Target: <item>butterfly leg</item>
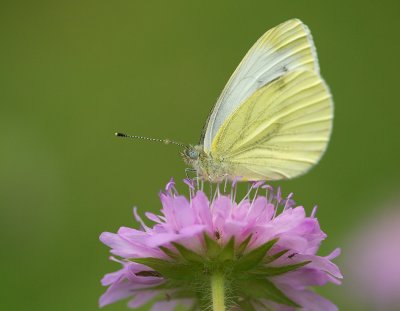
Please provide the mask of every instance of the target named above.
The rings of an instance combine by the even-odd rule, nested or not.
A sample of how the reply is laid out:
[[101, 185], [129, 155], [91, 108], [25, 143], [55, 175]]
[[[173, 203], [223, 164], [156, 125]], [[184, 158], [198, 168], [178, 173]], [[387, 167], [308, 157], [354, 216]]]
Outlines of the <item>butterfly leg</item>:
[[199, 190], [201, 189], [202, 191], [202, 185], [200, 185], [200, 181], [198, 172], [196, 169], [196, 179], [197, 189]]
[[203, 180], [198, 176], [195, 177], [191, 180], [193, 180], [195, 185], [198, 191], [199, 190], [203, 191]]
[[191, 176], [190, 178], [189, 173], [193, 173], [196, 172], [196, 175], [198, 179], [197, 172], [198, 171], [192, 168], [185, 168], [185, 172], [186, 178], [191, 179]]
[[224, 176], [224, 193], [226, 193], [227, 184], [228, 180], [228, 176], [226, 173]]

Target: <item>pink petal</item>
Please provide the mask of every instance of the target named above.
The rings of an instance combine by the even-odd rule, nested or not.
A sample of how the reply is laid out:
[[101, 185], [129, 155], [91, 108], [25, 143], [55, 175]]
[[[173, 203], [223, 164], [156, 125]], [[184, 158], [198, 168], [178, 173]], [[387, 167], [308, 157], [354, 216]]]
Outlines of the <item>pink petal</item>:
[[148, 212], [145, 213], [145, 214], [148, 219], [154, 222], [159, 223], [163, 223], [159, 216], [156, 215], [152, 213]]
[[173, 300], [171, 301], [161, 301], [157, 302], [152, 306], [151, 311], [173, 311], [177, 305], [177, 301]]
[[179, 235], [174, 233], [160, 233], [158, 234], [153, 236], [148, 239], [148, 245], [151, 247], [156, 247], [167, 244], [179, 238]]
[[314, 269], [303, 268], [301, 269], [278, 276], [271, 278], [275, 282], [278, 284], [289, 285], [293, 288], [303, 290], [310, 286], [320, 286], [324, 285], [331, 280], [328, 274], [322, 271]]
[[288, 231], [298, 226], [304, 219], [306, 215], [303, 207], [300, 206], [293, 209], [288, 209], [281, 214], [276, 217], [272, 222], [276, 227], [277, 233]]
[[158, 295], [158, 292], [156, 291], [141, 291], [135, 295], [133, 299], [128, 302], [128, 307], [132, 308], [136, 308], [142, 306], [153, 298]]
[[211, 210], [209, 204], [208, 198], [207, 197], [203, 192], [199, 191], [198, 191], [194, 197], [192, 201], [192, 208], [195, 212], [197, 220], [198, 223], [206, 225], [207, 229], [211, 232], [213, 231], [213, 226]]
[[108, 246], [112, 249], [111, 253], [115, 254], [115, 255], [127, 258], [135, 256], [137, 253], [133, 244], [123, 239], [117, 234], [109, 233], [110, 232], [105, 232], [100, 235], [100, 241]]
[[118, 281], [122, 278], [124, 277], [125, 273], [126, 273], [124, 268], [117, 271], [110, 273], [107, 274], [102, 278], [101, 283], [103, 286], [107, 286]]
[[132, 295], [132, 284], [128, 282], [122, 282], [118, 283], [115, 283], [110, 286], [104, 294], [100, 297], [99, 302], [99, 306], [102, 307], [104, 306], [120, 300], [128, 297]]
[[332, 260], [339, 256], [340, 256], [341, 252], [341, 249], [340, 248], [336, 248], [333, 252], [332, 250], [332, 253], [325, 257], [326, 258], [330, 260]]
[[297, 259], [301, 261], [311, 260], [311, 261], [307, 266], [308, 268], [312, 268], [319, 269], [325, 271], [329, 273], [335, 277], [340, 279], [344, 277], [343, 276], [340, 271], [337, 265], [333, 263], [328, 259], [324, 257], [317, 256], [311, 255], [306, 255], [298, 254], [298, 258]]
[[289, 287], [284, 287], [280, 289], [282, 289], [287, 296], [297, 303], [302, 306], [301, 310], [306, 311], [338, 311], [339, 309], [333, 303], [319, 295], [311, 291], [307, 290], [299, 291], [300, 290], [295, 290]]
[[215, 199], [215, 200], [211, 208], [212, 210], [213, 215], [214, 229], [218, 230], [219, 228], [220, 232], [223, 227], [225, 222], [228, 218], [231, 210], [231, 200], [229, 197], [225, 196], [220, 196]]
[[194, 302], [192, 299], [178, 299], [180, 300], [162, 301], [156, 302], [153, 306], [151, 310], [152, 311], [170, 311], [174, 310], [177, 306], [184, 306], [186, 310], [191, 309], [189, 308], [193, 306]]

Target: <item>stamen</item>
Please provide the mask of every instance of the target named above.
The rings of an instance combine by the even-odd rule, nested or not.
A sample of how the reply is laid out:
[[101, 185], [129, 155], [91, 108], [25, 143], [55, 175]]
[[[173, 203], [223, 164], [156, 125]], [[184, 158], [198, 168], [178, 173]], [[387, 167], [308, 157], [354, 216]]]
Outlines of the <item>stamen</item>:
[[188, 178], [184, 178], [186, 179], [183, 179], [183, 181], [189, 188], [190, 203], [191, 205], [192, 199], [194, 195], [195, 190], [194, 181]]
[[310, 216], [311, 218], [315, 218], [315, 217], [318, 207], [319, 206], [315, 205]]
[[167, 192], [170, 192], [175, 185], [175, 182], [173, 178], [171, 178], [169, 182], [167, 184], [165, 188], [166, 193]]
[[226, 192], [227, 183], [228, 179], [227, 174], [225, 174], [225, 178], [223, 179], [225, 179], [224, 186], [224, 195]]
[[169, 195], [174, 195], [174, 196], [178, 195], [178, 192], [175, 187], [175, 182], [173, 178], [171, 178], [169, 182], [167, 184], [165, 189], [167, 193], [171, 194]]
[[281, 190], [279, 186], [276, 194], [275, 197], [274, 195], [276, 201], [275, 206], [273, 218], [275, 218], [278, 210], [278, 208], [282, 198], [281, 195]]
[[267, 184], [265, 185], [263, 185], [262, 188], [265, 189], [266, 189], [266, 193], [265, 196], [267, 200], [267, 203], [272, 203], [272, 199], [270, 196], [270, 198], [268, 197], [269, 193], [270, 190], [273, 195], [273, 189], [274, 191], [273, 187]]
[[249, 185], [248, 192], [246, 194], [243, 198], [239, 203], [238, 206], [242, 204], [250, 195], [251, 192], [253, 188], [252, 186], [254, 185], [250, 184]]
[[124, 261], [120, 260], [113, 256], [111, 256], [108, 258], [112, 261], [122, 264], [123, 264], [127, 261]]
[[263, 181], [258, 181], [253, 183], [253, 188], [258, 188], [265, 184], [265, 181], [261, 180]]
[[280, 201], [281, 203], [282, 197], [281, 189], [279, 186], [276, 194], [276, 199], [279, 205]]
[[274, 205], [274, 214], [272, 218], [274, 219], [276, 216], [278, 210], [279, 204], [277, 200], [276, 201]]
[[213, 195], [212, 200], [212, 202], [214, 202], [216, 198], [218, 192], [218, 196], [219, 194], [219, 184], [216, 185], [216, 190]]
[[252, 210], [255, 200], [256, 200], [259, 188], [266, 182], [264, 181], [259, 181], [252, 184], [254, 185], [252, 187], [256, 189], [255, 192], [253, 199], [252, 201], [251, 199], [251, 205], [250, 205], [248, 213], [250, 213]]
[[144, 222], [138, 214], [137, 211], [137, 207], [133, 207], [133, 211], [135, 219], [139, 222], [142, 227], [146, 232], [151, 231], [151, 230]]
[[235, 187], [236, 186], [238, 181], [243, 177], [239, 176], [235, 176], [232, 182], [232, 187]]
[[190, 178], [186, 178], [182, 180], [184, 181], [183, 182], [192, 190], [196, 189], [195, 188], [193, 182], [194, 184], [193, 180], [189, 179]]
[[237, 188], [237, 184], [238, 180], [242, 177], [238, 176], [235, 176], [232, 182], [231, 187], [232, 206], [234, 206], [234, 204], [236, 201]]
[[290, 207], [290, 203], [292, 196], [293, 198], [293, 193], [290, 193], [287, 197], [285, 201], [285, 204], [283, 210], [284, 211], [288, 208]]

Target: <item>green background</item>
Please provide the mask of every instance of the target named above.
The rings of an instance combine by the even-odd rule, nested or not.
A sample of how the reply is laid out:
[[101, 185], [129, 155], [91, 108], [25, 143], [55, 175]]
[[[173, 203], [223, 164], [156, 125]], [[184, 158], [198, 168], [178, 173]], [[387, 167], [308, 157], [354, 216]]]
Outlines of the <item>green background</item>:
[[[334, 131], [328, 151], [318, 166], [305, 176], [281, 183], [284, 193], [294, 192], [296, 200], [310, 211], [314, 204], [319, 204], [319, 220], [329, 236], [320, 252], [324, 255], [337, 246], [346, 247], [351, 233], [360, 222], [389, 197], [396, 195], [400, 185], [399, 106], [399, 1], [157, 1], [47, 1], [0, 1], [0, 158], [1, 310], [97, 310], [97, 300], [104, 290], [99, 282], [103, 274], [117, 269], [118, 265], [108, 261], [108, 249], [97, 240], [102, 231], [116, 231], [120, 225], [136, 226], [131, 215], [132, 206], [137, 205], [142, 214], [145, 210], [157, 211], [160, 207], [157, 194], [172, 175], [178, 180], [184, 177], [184, 165], [179, 156], [180, 147], [119, 140], [112, 135], [118, 130], [134, 134], [174, 139], [187, 143], [196, 143], [208, 113], [229, 77], [245, 53], [264, 31], [292, 17], [299, 17], [310, 27], [318, 50], [322, 74], [330, 86], [335, 100]], [[345, 286], [339, 287], [331, 285], [320, 291], [344, 310], [356, 310], [358, 303]], [[126, 310], [124, 301], [106, 308], [108, 310]], [[345, 261], [346, 251], [338, 262]]]

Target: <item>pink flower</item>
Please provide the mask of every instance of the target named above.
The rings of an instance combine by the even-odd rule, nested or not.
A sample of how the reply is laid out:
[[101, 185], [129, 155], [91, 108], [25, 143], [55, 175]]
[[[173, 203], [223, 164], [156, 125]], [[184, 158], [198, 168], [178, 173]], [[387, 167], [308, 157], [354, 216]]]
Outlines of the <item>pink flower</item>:
[[351, 240], [348, 247], [347, 266], [349, 277], [348, 285], [354, 294], [352, 297], [357, 299], [364, 309], [384, 311], [395, 311], [399, 310], [400, 302], [400, 211], [400, 204], [398, 200], [386, 207], [382, 207], [379, 211], [379, 214], [370, 214], [369, 218], [357, 232]]
[[307, 217], [303, 207], [294, 205], [291, 194], [285, 200], [281, 196], [280, 188], [275, 194], [272, 187], [257, 183], [253, 184], [247, 194], [240, 202], [236, 203], [236, 185], [232, 183], [230, 194], [222, 194], [218, 188], [209, 199], [202, 190], [196, 190], [193, 184], [189, 182], [190, 199], [178, 194], [172, 180], [167, 186], [166, 191], [160, 194], [162, 205], [161, 215], [145, 213], [146, 217], [155, 224], [150, 227], [145, 224], [134, 209], [135, 218], [141, 224], [142, 230], [121, 227], [116, 234], [105, 232], [101, 234], [100, 240], [111, 248], [111, 253], [121, 259], [112, 259], [121, 263], [123, 268], [116, 272], [108, 274], [102, 279], [102, 284], [109, 287], [100, 299], [100, 307], [125, 298], [129, 298], [129, 307], [136, 308], [155, 298], [152, 311], [172, 310], [180, 303], [192, 310], [210, 308], [210, 276], [217, 272], [224, 276], [225, 304], [233, 310], [269, 310], [288, 311], [298, 309], [312, 311], [329, 311], [337, 310], [336, 306], [329, 301], [313, 292], [310, 287], [323, 285], [329, 282], [339, 284], [342, 276], [337, 266], [330, 261], [340, 253], [336, 249], [331, 255], [324, 257], [316, 255], [321, 243], [326, 237], [314, 215]]

